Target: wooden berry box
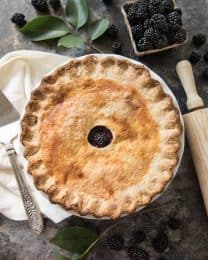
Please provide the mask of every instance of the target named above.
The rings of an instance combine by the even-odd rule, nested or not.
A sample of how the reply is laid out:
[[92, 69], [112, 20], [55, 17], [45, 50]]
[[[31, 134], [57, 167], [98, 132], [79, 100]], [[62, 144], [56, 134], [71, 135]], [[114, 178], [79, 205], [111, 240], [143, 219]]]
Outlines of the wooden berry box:
[[[136, 44], [136, 43], [132, 34], [131, 26], [128, 20], [127, 13], [126, 11], [129, 6], [137, 2], [139, 2], [139, 0], [135, 1], [131, 1], [124, 3], [121, 7], [121, 11], [123, 15], [129, 34], [132, 46], [133, 46], [134, 52], [137, 56], [143, 56], [155, 53], [157, 53], [174, 48], [178, 47], [185, 44], [188, 40], [187, 33], [186, 36], [186, 40], [184, 42], [180, 43], [176, 43], [160, 49], [156, 49], [144, 51], [142, 52], [138, 51]], [[173, 0], [174, 4], [175, 6], [175, 0]]]

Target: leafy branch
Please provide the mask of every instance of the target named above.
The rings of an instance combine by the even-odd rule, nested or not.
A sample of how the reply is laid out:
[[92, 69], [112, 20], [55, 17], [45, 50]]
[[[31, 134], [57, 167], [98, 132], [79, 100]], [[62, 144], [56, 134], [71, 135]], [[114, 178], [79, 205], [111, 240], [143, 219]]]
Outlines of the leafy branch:
[[[116, 225], [118, 224], [118, 223], [112, 226], [111, 226], [107, 229], [100, 235], [98, 235], [95, 233], [86, 228], [78, 226], [66, 227], [65, 227], [59, 231], [57, 233], [54, 238], [50, 240], [50, 242], [60, 247], [73, 253], [75, 254], [71, 257], [71, 260], [81, 260], [86, 259], [86, 258], [89, 253], [101, 238], [103, 238], [106, 233]], [[63, 256], [58, 253], [56, 253], [56, 260], [67, 259], [67, 258]]]
[[[99, 235], [86, 228], [78, 226], [64, 227], [59, 231], [57, 233], [53, 239], [52, 238], [50, 242], [60, 247], [61, 248], [71, 252], [73, 255], [70, 259], [72, 260], [82, 260], [87, 259], [88, 255], [98, 242], [111, 230], [122, 223], [127, 222], [132, 216], [130, 215], [112, 225]], [[159, 211], [163, 208], [167, 207], [170, 203], [170, 201], [162, 205], [154, 208], [146, 209], [140, 212], [139, 214], [143, 214], [149, 212], [155, 211]], [[66, 257], [56, 252], [55, 257], [56, 260], [70, 260]]]
[[32, 41], [36, 42], [41, 41], [52, 39], [58, 39], [57, 45], [62, 47], [69, 48], [79, 47], [85, 44], [88, 47], [102, 53], [103, 52], [93, 45], [92, 42], [102, 36], [105, 32], [109, 26], [109, 22], [107, 18], [100, 19], [88, 24], [88, 33], [89, 39], [85, 39], [81, 37], [79, 33], [79, 29], [85, 25], [88, 21], [89, 17], [89, 12], [88, 5], [86, 0], [68, 0], [66, 4], [65, 11], [66, 15], [64, 19], [51, 15], [39, 16], [33, 19], [26, 24], [19, 30]]

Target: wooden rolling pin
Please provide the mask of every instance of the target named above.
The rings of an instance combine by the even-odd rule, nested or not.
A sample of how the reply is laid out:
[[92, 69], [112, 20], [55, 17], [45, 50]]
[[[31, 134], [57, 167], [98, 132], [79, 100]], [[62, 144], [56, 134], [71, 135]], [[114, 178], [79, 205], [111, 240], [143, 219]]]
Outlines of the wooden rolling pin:
[[192, 67], [189, 61], [183, 60], [176, 65], [176, 70], [186, 93], [187, 97], [187, 107], [190, 112], [184, 115], [184, 120], [186, 133], [187, 137], [190, 147], [192, 155], [198, 178], [200, 185], [203, 198], [207, 213], [208, 215], [208, 108], [204, 108], [204, 104], [203, 100], [199, 96], [197, 92], [193, 72]]

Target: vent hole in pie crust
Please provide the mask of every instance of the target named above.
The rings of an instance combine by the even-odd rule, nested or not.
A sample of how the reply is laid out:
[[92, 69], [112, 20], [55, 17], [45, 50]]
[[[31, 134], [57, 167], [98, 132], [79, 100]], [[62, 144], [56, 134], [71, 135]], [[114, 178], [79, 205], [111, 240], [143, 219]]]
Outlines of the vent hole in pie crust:
[[90, 131], [88, 135], [88, 141], [91, 145], [96, 147], [99, 148], [103, 148], [107, 146], [111, 143], [113, 139], [113, 135], [111, 131], [111, 130], [104, 126], [94, 126]]

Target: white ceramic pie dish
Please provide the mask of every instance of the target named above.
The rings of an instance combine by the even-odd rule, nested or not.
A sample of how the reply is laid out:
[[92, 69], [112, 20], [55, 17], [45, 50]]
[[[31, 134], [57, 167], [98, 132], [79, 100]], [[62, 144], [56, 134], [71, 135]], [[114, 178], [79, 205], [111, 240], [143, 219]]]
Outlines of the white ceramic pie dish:
[[[184, 124], [182, 115], [177, 101], [175, 97], [172, 92], [167, 85], [160, 76], [159, 76], [149, 68], [140, 62], [124, 57], [119, 55], [109, 54], [92, 54], [92, 55], [100, 57], [104, 56], [105, 57], [114, 57], [118, 59], [125, 60], [127, 60], [133, 63], [143, 66], [149, 70], [152, 78], [160, 82], [163, 89], [165, 93], [172, 97], [174, 105], [178, 108], [180, 115], [180, 119], [182, 127], [181, 143], [181, 147], [178, 153], [178, 163], [174, 169], [173, 177], [172, 178], [161, 193], [154, 196], [151, 202], [155, 200], [165, 191], [172, 181], [176, 174], [180, 165], [184, 149]], [[27, 161], [23, 155], [24, 150], [24, 146], [23, 146], [20, 141], [21, 129], [20, 127], [19, 136], [19, 141], [21, 152], [21, 157], [24, 167], [26, 173], [27, 171], [28, 164]], [[72, 215], [81, 216], [79, 217], [90, 219], [101, 219], [99, 220], [106, 219], [110, 219], [106, 217], [98, 218], [97, 218], [91, 215], [87, 215], [83, 216], [77, 213], [76, 211], [72, 210], [64, 210], [67, 212]], [[38, 193], [39, 191], [43, 197], [47, 198], [47, 194], [41, 191], [37, 190]], [[89, 56], [90, 55], [86, 55], [73, 59], [81, 60], [87, 56]], [[55, 71], [58, 67], [62, 66], [66, 63], [64, 63], [55, 68], [47, 74], [51, 74], [51, 72]], [[140, 206], [142, 207], [138, 207], [136, 211], [138, 211], [144, 208], [146, 206]], [[24, 109], [20, 119], [21, 120], [25, 114], [25, 110]], [[32, 176], [28, 175], [27, 177], [32, 179]], [[38, 84], [34, 89], [38, 87], [40, 85]], [[27, 104], [29, 100], [27, 100], [26, 104]], [[63, 207], [62, 210], [63, 212]], [[124, 216], [126, 215], [121, 215]]]

